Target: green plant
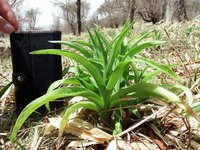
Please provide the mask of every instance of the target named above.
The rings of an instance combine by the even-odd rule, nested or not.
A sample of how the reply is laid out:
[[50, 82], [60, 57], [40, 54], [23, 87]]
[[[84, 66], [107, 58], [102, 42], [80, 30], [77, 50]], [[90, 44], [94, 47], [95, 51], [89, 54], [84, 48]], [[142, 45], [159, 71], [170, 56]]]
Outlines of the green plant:
[[12, 84], [12, 82], [11, 82], [9, 83], [5, 86], [5, 87], [0, 90], [0, 97], [1, 99], [4, 94], [9, 88]]
[[187, 36], [189, 36], [195, 33], [196, 30], [197, 32], [200, 28], [199, 26], [188, 26], [185, 30], [186, 37]]
[[[36, 51], [30, 54], [47, 54], [60, 55], [74, 60], [73, 64], [77, 71], [71, 77], [54, 82], [49, 88], [47, 93], [30, 103], [21, 113], [17, 120], [12, 132], [11, 137], [13, 141], [16, 137], [17, 133], [27, 118], [38, 108], [43, 105], [60, 98], [78, 96], [83, 96], [86, 100], [81, 101], [68, 107], [63, 116], [59, 130], [59, 137], [61, 137], [64, 131], [64, 128], [68, 122], [68, 116], [79, 108], [87, 108], [96, 111], [103, 120], [111, 120], [111, 115], [114, 115], [115, 133], [119, 132], [122, 130], [120, 122], [121, 120], [121, 110], [125, 106], [136, 104], [144, 101], [149, 97], [156, 97], [163, 100], [167, 100], [176, 104], [190, 113], [193, 113], [188, 104], [180, 100], [178, 96], [166, 89], [166, 88], [181, 89], [187, 93], [188, 101], [192, 102], [191, 93], [179, 86], [168, 86], [164, 88], [163, 85], [153, 84], [149, 82], [159, 73], [161, 72], [165, 73], [178, 81], [180, 80], [170, 67], [155, 62], [141, 57], [138, 53], [147, 48], [166, 43], [162, 41], [154, 41], [140, 42], [152, 32], [146, 32], [136, 38], [132, 38], [128, 40], [127, 36], [130, 32], [134, 24], [127, 21], [121, 30], [122, 31], [113, 38], [99, 29], [92, 31], [88, 31], [89, 35], [89, 42], [79, 40], [70, 42], [60, 41], [51, 41], [54, 43], [58, 43], [63, 44], [70, 48], [70, 50], [64, 49], [60, 51], [52, 49]], [[113, 108], [119, 108], [118, 110], [107, 112], [104, 111]], [[126, 97], [132, 98], [132, 101], [121, 100]], [[150, 72], [148, 68], [153, 67], [154, 71]], [[143, 66], [138, 70], [138, 65]]]

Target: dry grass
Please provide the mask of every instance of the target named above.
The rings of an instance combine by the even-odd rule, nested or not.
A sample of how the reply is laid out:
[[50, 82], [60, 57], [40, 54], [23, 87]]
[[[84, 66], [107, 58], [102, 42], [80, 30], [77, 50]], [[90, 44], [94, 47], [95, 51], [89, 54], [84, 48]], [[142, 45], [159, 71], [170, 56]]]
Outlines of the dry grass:
[[[18, 136], [18, 144], [11, 144], [9, 140], [9, 136], [14, 123], [16, 119], [16, 115], [14, 111], [14, 100], [13, 91], [12, 89], [0, 103], [0, 122], [1, 126], [0, 131], [0, 149], [20, 149], [20, 145], [24, 145], [25, 148], [33, 150], [34, 149], [39, 149], [43, 150], [48, 149], [72, 149], [78, 145], [84, 149], [111, 149], [118, 143], [118, 147], [121, 147], [125, 149], [160, 149], [164, 150], [171, 149], [199, 149], [200, 145], [200, 134], [199, 123], [194, 119], [190, 117], [185, 117], [174, 105], [156, 101], [150, 100], [145, 104], [137, 105], [138, 109], [142, 117], [139, 119], [129, 115], [125, 112], [126, 123], [127, 129], [121, 134], [112, 139], [102, 140], [103, 137], [92, 132], [89, 134], [80, 126], [80, 132], [86, 133], [82, 138], [79, 134], [75, 134], [75, 130], [76, 126], [72, 125], [71, 132], [64, 135], [62, 141], [58, 143], [56, 125], [54, 125], [60, 122], [55, 121], [53, 124], [50, 120], [58, 115], [56, 112], [52, 112], [43, 117], [38, 119], [37, 115], [29, 119], [20, 132]], [[183, 80], [182, 84], [188, 86], [193, 93], [195, 102], [200, 102], [200, 38], [200, 17], [198, 17], [192, 21], [183, 23], [176, 23], [172, 24], [168, 23], [162, 23], [155, 25], [153, 25], [141, 22], [137, 22], [133, 31], [133, 36], [143, 31], [154, 29], [156, 34], [150, 38], [161, 39], [167, 41], [167, 45], [153, 49], [149, 49], [142, 53], [144, 56], [166, 64], [179, 64], [179, 66], [174, 68], [175, 72], [180, 75]], [[8, 46], [1, 42], [0, 51], [0, 89], [8, 83], [11, 79], [11, 60]], [[81, 113], [85, 121], [92, 122], [94, 125], [110, 134], [111, 128], [104, 128], [98, 125], [95, 114], [89, 112], [84, 116], [82, 111]], [[85, 39], [86, 34], [84, 34], [80, 37], [75, 37], [71, 35], [65, 35], [62, 37], [66, 40], [77, 38]], [[170, 83], [174, 82], [163, 74], [159, 74], [166, 82]], [[99, 136], [98, 140], [88, 140], [88, 138], [93, 138]], [[105, 29], [108, 33], [112, 34], [112, 29]], [[69, 143], [70, 147], [66, 148]], [[180, 97], [184, 98], [181, 94]]]

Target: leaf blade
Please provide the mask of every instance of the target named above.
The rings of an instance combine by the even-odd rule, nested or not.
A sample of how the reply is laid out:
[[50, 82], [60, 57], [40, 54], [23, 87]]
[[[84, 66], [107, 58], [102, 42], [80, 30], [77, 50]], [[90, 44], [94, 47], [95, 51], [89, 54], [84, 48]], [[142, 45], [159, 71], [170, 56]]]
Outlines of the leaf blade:
[[12, 84], [13, 82], [12, 81], [6, 85], [0, 92], [0, 97], [1, 99], [4, 94], [9, 88]]
[[49, 41], [52, 43], [62, 44], [75, 49], [76, 50], [80, 52], [87, 58], [92, 58], [92, 56], [88, 51], [88, 50], [83, 47], [79, 46], [78, 44], [64, 41]]
[[100, 110], [95, 104], [94, 102], [88, 101], [83, 101], [79, 102], [75, 104], [68, 108], [63, 116], [62, 121], [61, 119], [61, 123], [59, 129], [59, 136], [57, 137], [61, 138], [64, 131], [66, 124], [67, 126], [69, 115], [70, 117], [70, 114], [79, 108], [84, 107], [84, 108], [88, 108], [96, 111], [99, 112]]
[[85, 88], [71, 87], [62, 87], [64, 88], [60, 88], [46, 94], [38, 98], [27, 105], [20, 114], [15, 124], [11, 134], [11, 140], [13, 141], [17, 135], [18, 132], [22, 125], [29, 116], [37, 109], [43, 105], [50, 102], [60, 98], [72, 96], [82, 96], [88, 98], [94, 98], [92, 103], [97, 102], [96, 107], [101, 108], [97, 105], [103, 105], [103, 101], [98, 98], [99, 96], [91, 92], [89, 93], [88, 89], [86, 92]]
[[[150, 96], [157, 96], [165, 98], [171, 101], [172, 102], [176, 103], [180, 103], [180, 99], [173, 93], [167, 90], [160, 86], [154, 84], [146, 83], [138, 83], [133, 85], [132, 85], [122, 89], [113, 95], [111, 99], [111, 107], [112, 107], [116, 104], [120, 97], [121, 97], [127, 94], [128, 93], [134, 92], [137, 93], [144, 93], [147, 95], [144, 95], [145, 97]], [[139, 96], [143, 97], [143, 95], [141, 95]]]
[[159, 64], [153, 61], [142, 58], [133, 58], [133, 61], [137, 62], [141, 62], [145, 63], [150, 66], [158, 70], [167, 74], [173, 78], [179, 81], [180, 81], [180, 80], [177, 75], [173, 72], [171, 68], [165, 65]]
[[146, 42], [139, 45], [135, 47], [134, 47], [131, 49], [129, 51], [124, 57], [123, 59], [126, 59], [128, 55], [129, 56], [132, 57], [139, 52], [147, 48], [148, 48], [159, 45], [166, 43], [165, 41], [148, 41], [150, 42]]
[[132, 61], [124, 61], [120, 63], [119, 64], [111, 74], [109, 80], [107, 84], [106, 89], [109, 90], [113, 89], [115, 85], [119, 79], [121, 76], [122, 78], [122, 76], [124, 72], [124, 70], [126, 70], [129, 65], [130, 65]]

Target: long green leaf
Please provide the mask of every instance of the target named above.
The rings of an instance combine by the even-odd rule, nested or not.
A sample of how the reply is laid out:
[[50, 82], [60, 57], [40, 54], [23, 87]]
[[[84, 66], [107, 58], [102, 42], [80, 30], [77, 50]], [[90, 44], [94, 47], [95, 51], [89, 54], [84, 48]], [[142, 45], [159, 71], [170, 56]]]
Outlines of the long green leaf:
[[122, 43], [124, 39], [127, 35], [133, 26], [134, 24], [134, 22], [132, 22], [127, 28], [126, 25], [128, 25], [129, 22], [127, 20], [127, 22], [124, 26], [124, 27], [120, 33], [117, 37], [118, 38], [115, 38], [113, 42], [110, 43], [114, 43], [110, 46], [112, 46], [112, 51], [109, 58], [107, 67], [106, 72], [106, 76], [108, 76], [109, 75], [111, 71], [115, 60], [119, 53], [120, 48]]
[[92, 49], [92, 44], [89, 43], [84, 41], [79, 40], [75, 40], [70, 42], [75, 43], [91, 48], [89, 49]]
[[90, 83], [86, 80], [84, 78], [78, 77], [77, 76], [77, 81], [78, 79], [79, 83], [81, 83], [81, 85], [85, 87], [87, 89], [93, 91], [98, 91], [98, 90], [94, 84]]
[[145, 72], [147, 71], [148, 67], [149, 66], [144, 66], [142, 70], [139, 75], [139, 82], [143, 77]]
[[[99, 37], [100, 37], [105, 45], [105, 49], [109, 49], [107, 48], [110, 47], [110, 43], [109, 38], [111, 41], [110, 37], [111, 38], [106, 32], [103, 32], [99, 30], [98, 32], [97, 32]], [[107, 41], [107, 39], [108, 39], [108, 40]]]
[[14, 82], [11, 82], [7, 84], [0, 92], [0, 99], [3, 95], [8, 89], [12, 84]]
[[[138, 83], [133, 85], [132, 85], [128, 87], [121, 89], [115, 94], [113, 95], [111, 99], [110, 105], [111, 109], [116, 103], [117, 105], [118, 100], [122, 97], [129, 93], [135, 92], [136, 93], [140, 93], [141, 95], [138, 97], [145, 97], [149, 96], [160, 97], [167, 99], [172, 102], [176, 103], [176, 104], [180, 103], [180, 99], [173, 93], [167, 90], [160, 86], [154, 84], [146, 83]], [[143, 93], [145, 94], [143, 96], [142, 92]]]
[[100, 36], [98, 32], [96, 31], [95, 30], [96, 37], [99, 44], [99, 46], [98, 46], [101, 52], [103, 58], [104, 64], [105, 67], [107, 64], [107, 53], [104, 47], [103, 41]]
[[[69, 80], [71, 81], [71, 77], [70, 79], [63, 79], [58, 80], [52, 83], [49, 87], [47, 91], [47, 93], [48, 93], [56, 89], [61, 86], [66, 82], [69, 82]], [[46, 103], [45, 106], [48, 111], [50, 111], [50, 104], [48, 103]], [[71, 82], [69, 84], [73, 84]], [[76, 81], [79, 82], [77, 84], [80, 82]], [[73, 83], [74, 85], [74, 82]]]
[[118, 40], [122, 33], [124, 33], [126, 31], [130, 24], [130, 20], [127, 20], [123, 26], [119, 34], [111, 41], [111, 45], [116, 45], [114, 44], [118, 42], [115, 42]]
[[186, 96], [187, 104], [190, 106], [192, 106], [193, 102], [193, 95], [190, 89], [187, 87], [180, 85], [177, 84], [173, 85], [161, 85], [164, 87], [171, 89], [176, 89], [180, 90], [184, 92]]
[[142, 58], [133, 58], [133, 61], [137, 62], [141, 62], [145, 63], [150, 66], [162, 72], [167, 74], [173, 78], [179, 81], [180, 81], [180, 80], [177, 75], [173, 72], [171, 68], [165, 65], [159, 64], [153, 61]]
[[138, 40], [134, 41], [134, 43], [131, 42], [133, 42], [134, 39], [134, 38], [129, 41], [128, 43], [130, 44], [131, 43], [133, 44], [131, 44], [130, 49], [132, 49], [140, 43], [138, 42], [140, 42], [149, 35], [152, 31], [150, 31], [144, 34], [139, 38], [136, 38]]
[[93, 48], [92, 48], [94, 56], [97, 56], [97, 58], [101, 58], [102, 59], [103, 54], [102, 56], [98, 43], [97, 45], [98, 42], [94, 35], [92, 35], [92, 33], [88, 30], [89, 35], [92, 43]]
[[129, 51], [124, 57], [124, 59], [126, 59], [128, 55], [129, 56], [132, 57], [139, 52], [147, 48], [148, 48], [159, 45], [166, 43], [167, 42], [161, 41], [148, 41], [150, 42], [146, 42], [139, 45], [135, 47], [134, 47], [131, 49]]
[[62, 85], [70, 84], [77, 85], [81, 85], [78, 79], [73, 77], [70, 78], [64, 79], [62, 79], [58, 80], [52, 83], [49, 87], [47, 91], [47, 93], [54, 90], [55, 89]]
[[93, 102], [89, 101], [82, 101], [80, 102], [79, 102], [73, 105], [67, 109], [61, 121], [61, 123], [59, 129], [59, 138], [61, 138], [64, 131], [66, 124], [67, 126], [69, 116], [71, 116], [69, 115], [78, 109], [81, 108], [86, 108], [97, 111], [98, 112], [100, 111], [99, 107]]
[[93, 101], [96, 105], [96, 108], [102, 106], [103, 104], [103, 102], [99, 96], [94, 93], [90, 91], [85, 89], [86, 88], [72, 87], [63, 87], [58, 89], [57, 89], [42, 96], [33, 101], [25, 107], [21, 113], [20, 114], [15, 124], [11, 134], [11, 140], [15, 139], [19, 130], [20, 129], [22, 125], [29, 116], [37, 109], [43, 105], [50, 102], [60, 98], [68, 97], [73, 96], [82, 96], [88, 98]]
[[[77, 85], [81, 85], [81, 84], [78, 79], [71, 77], [73, 78], [70, 78], [58, 80], [52, 83], [49, 87], [47, 91], [47, 93], [48, 93], [54, 90], [60, 86], [64, 86], [70, 84]], [[49, 111], [50, 111], [50, 106], [48, 102], [47, 104], [45, 104], [46, 109]]]
[[147, 82], [157, 75], [159, 72], [160, 74], [160, 70], [156, 70], [150, 73], [146, 73], [148, 74], [146, 75], [145, 76], [142, 80], [142, 82]]
[[57, 51], [59, 50], [50, 49], [48, 50], [43, 50], [31, 52], [31, 54], [51, 54], [65, 56], [67, 57], [75, 60], [81, 64], [88, 70], [95, 80], [97, 84], [100, 91], [102, 91], [104, 88], [104, 83], [102, 77], [100, 73], [100, 71], [97, 67], [92, 64], [85, 58], [79, 55], [72, 52], [61, 50]]
[[200, 101], [197, 106], [196, 104], [193, 108], [194, 112], [200, 113]]
[[117, 55], [118, 51], [119, 50], [124, 39], [130, 31], [132, 28], [135, 22], [132, 22], [123, 32], [123, 28], [119, 35], [117, 39], [114, 43], [113, 48], [115, 51], [115, 55]]
[[124, 61], [120, 63], [119, 64], [116, 68], [112, 73], [110, 76], [109, 80], [106, 87], [107, 90], [112, 90], [116, 84], [117, 82], [122, 76], [124, 72], [131, 63], [133, 61]]
[[102, 59], [92, 58], [88, 59], [90, 62], [96, 66], [98, 66], [99, 69], [100, 67], [102, 71], [103, 67], [103, 63]]
[[64, 77], [69, 71], [70, 67], [67, 67], [63, 69], [62, 72], [62, 77]]
[[88, 51], [90, 50], [88, 50], [83, 47], [82, 47], [75, 43], [65, 42], [67, 41], [50, 41], [48, 42], [55, 43], [62, 44], [70, 47], [75, 49], [76, 50], [80, 52], [87, 58], [92, 58], [92, 56]]
[[131, 65], [133, 70], [134, 76], [134, 82], [137, 83], [139, 82], [140, 78], [138, 69], [137, 69], [135, 64], [133, 62], [132, 65]]
[[175, 84], [177, 85], [164, 85], [162, 86], [170, 88], [174, 89], [173, 88], [184, 91], [184, 94], [185, 92], [187, 102], [186, 102], [182, 99], [180, 99], [181, 103], [179, 106], [185, 110], [192, 116], [197, 120], [200, 122], [200, 118], [198, 114], [196, 112], [198, 111], [198, 107], [195, 109], [192, 104], [193, 102], [193, 96], [189, 88], [185, 87], [186, 86], [179, 85]]

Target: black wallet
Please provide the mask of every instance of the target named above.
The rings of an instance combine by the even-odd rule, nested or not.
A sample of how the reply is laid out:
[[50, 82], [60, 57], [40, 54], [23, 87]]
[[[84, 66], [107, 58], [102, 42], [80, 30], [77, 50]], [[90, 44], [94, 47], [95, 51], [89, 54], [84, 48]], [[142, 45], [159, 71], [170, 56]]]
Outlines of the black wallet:
[[45, 94], [50, 84], [56, 80], [61, 79], [62, 69], [61, 60], [61, 56], [49, 55], [33, 55], [29, 54], [30, 52], [43, 49], [61, 49], [60, 44], [56, 44], [50, 43], [47, 41], [61, 40], [61, 31], [20, 31], [10, 34], [11, 51], [12, 59], [13, 73], [12, 77], [15, 88], [16, 104], [17, 110], [20, 111], [28, 104], [35, 99], [44, 94]]

